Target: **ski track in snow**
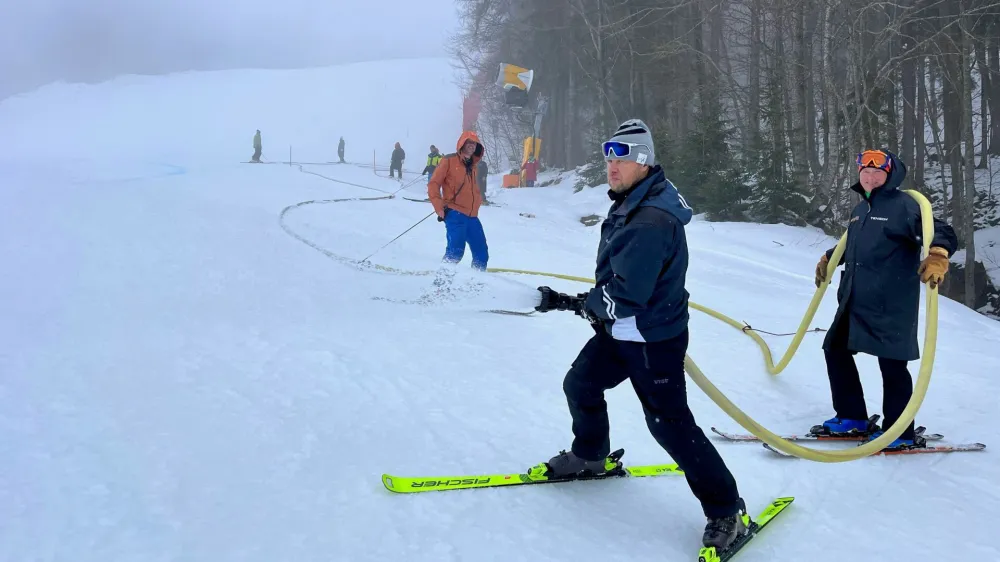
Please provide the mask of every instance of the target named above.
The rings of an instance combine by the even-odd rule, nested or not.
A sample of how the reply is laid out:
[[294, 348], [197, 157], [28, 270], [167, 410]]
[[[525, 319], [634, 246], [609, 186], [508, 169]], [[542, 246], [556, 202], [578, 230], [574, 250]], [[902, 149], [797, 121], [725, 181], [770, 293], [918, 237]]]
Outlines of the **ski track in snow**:
[[[541, 284], [575, 295], [587, 284], [543, 277], [473, 272], [466, 257], [457, 267], [441, 267], [445, 226], [429, 218], [370, 259], [397, 271], [384, 271], [356, 264], [427, 214], [431, 206], [401, 199], [294, 205], [377, 194], [283, 166], [240, 165], [250, 150], [225, 155], [216, 131], [182, 155], [171, 146], [192, 143], [206, 116], [184, 114], [184, 103], [219, 85], [259, 84], [259, 73], [192, 73], [127, 83], [117, 95], [141, 97], [160, 90], [177, 105], [135, 123], [166, 135], [162, 151], [142, 137], [129, 144], [133, 104], [102, 106], [95, 91], [117, 91], [114, 83], [61, 92], [57, 86], [0, 105], [0, 130], [39, 130], [22, 147], [4, 147], [0, 181], [12, 203], [0, 208], [0, 295], [0, 459], [0, 560], [23, 561], [369, 561], [563, 560], [599, 556], [608, 560], [694, 560], [704, 523], [699, 506], [680, 477], [401, 496], [385, 491], [379, 475], [453, 475], [522, 470], [570, 446], [571, 432], [561, 380], [592, 328], [574, 315], [556, 312], [527, 318], [481, 313], [491, 308], [529, 309]], [[796, 502], [740, 555], [740, 561], [869, 559], [931, 561], [953, 559], [956, 547], [972, 560], [1000, 560], [987, 529], [1000, 498], [989, 454], [1000, 442], [995, 416], [1000, 325], [942, 298], [936, 370], [917, 421], [952, 442], [984, 441], [986, 452], [868, 459], [834, 465], [779, 458], [755, 444], [717, 443], [753, 513], [777, 495], [795, 495]], [[813, 230], [773, 225], [708, 223], [697, 218], [689, 227], [691, 299], [765, 331], [792, 332], [809, 304], [816, 258], [836, 241]], [[773, 431], [800, 432], [832, 415], [821, 345], [824, 333], [807, 334], [796, 357], [780, 376], [767, 375], [758, 347], [737, 329], [692, 310], [690, 356], [737, 405]], [[502, 206], [482, 208], [492, 265], [592, 277], [599, 228], [580, 225], [579, 216], [607, 211], [603, 188], [573, 193], [570, 179], [552, 188], [501, 190], [498, 175], [490, 177], [490, 197]], [[628, 464], [670, 462], [648, 432], [634, 391], [626, 384], [608, 393], [613, 447], [624, 447]], [[388, 99], [405, 100], [399, 114], [453, 115], [452, 102], [406, 88], [389, 62], [354, 67], [387, 85], [385, 94], [341, 104], [359, 115], [378, 115]], [[330, 178], [393, 192], [403, 185], [360, 166], [302, 166]], [[701, 427], [743, 431], [692, 384], [689, 399]], [[115, 130], [73, 161], [50, 158], [95, 130], [87, 123], [101, 115]], [[857, 356], [871, 413], [881, 413], [881, 380], [874, 357]], [[454, 119], [415, 124], [439, 147], [453, 146]], [[446, 292], [428, 306], [376, 299], [418, 300], [435, 292], [434, 279], [445, 272], [454, 276]], [[50, 153], [44, 153], [46, 123], [72, 123]], [[826, 329], [837, 304], [831, 287], [813, 324]], [[436, 62], [405, 62], [406, 72], [441, 73]], [[791, 338], [763, 335], [778, 361]], [[250, 143], [242, 117], [223, 128]], [[422, 199], [426, 186], [419, 180], [398, 195]], [[62, 122], [40, 110], [59, 99]], [[299, 87], [324, 73], [294, 72]], [[423, 150], [413, 141], [407, 152], [420, 164]], [[97, 151], [114, 147], [125, 155], [111, 158]], [[817, 448], [845, 448], [852, 444], [809, 444]]]

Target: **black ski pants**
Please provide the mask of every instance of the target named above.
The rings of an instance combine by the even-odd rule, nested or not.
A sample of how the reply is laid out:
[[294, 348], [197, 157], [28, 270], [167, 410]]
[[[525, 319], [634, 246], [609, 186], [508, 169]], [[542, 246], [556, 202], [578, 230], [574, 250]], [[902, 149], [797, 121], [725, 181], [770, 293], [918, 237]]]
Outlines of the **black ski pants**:
[[610, 454], [610, 426], [604, 393], [629, 379], [643, 407], [648, 428], [652, 435], [684, 472], [691, 490], [701, 503], [706, 516], [711, 518], [730, 516], [738, 511], [739, 495], [736, 482], [719, 454], [696, 423], [687, 403], [684, 359], [688, 343], [688, 331], [666, 341], [641, 343], [615, 340], [602, 329], [585, 345], [567, 373], [563, 385], [572, 418], [573, 441], [572, 450], [577, 456], [589, 460], [598, 460]]
[[394, 172], [398, 172], [399, 179], [402, 179], [402, 162], [391, 162], [390, 167], [390, 178], [394, 177]]
[[[846, 312], [833, 328], [834, 332], [829, 349], [825, 350], [825, 355], [832, 396], [833, 405], [837, 416], [843, 419], [862, 420], [867, 419], [868, 415], [859, 373], [854, 358], [856, 352], [849, 350], [847, 346], [850, 321]], [[906, 361], [879, 357], [878, 361], [883, 379], [883, 419], [882, 428], [887, 428], [897, 421], [912, 396], [913, 386], [912, 377], [908, 370]], [[911, 440], [914, 438], [914, 425], [912, 421], [899, 438]]]

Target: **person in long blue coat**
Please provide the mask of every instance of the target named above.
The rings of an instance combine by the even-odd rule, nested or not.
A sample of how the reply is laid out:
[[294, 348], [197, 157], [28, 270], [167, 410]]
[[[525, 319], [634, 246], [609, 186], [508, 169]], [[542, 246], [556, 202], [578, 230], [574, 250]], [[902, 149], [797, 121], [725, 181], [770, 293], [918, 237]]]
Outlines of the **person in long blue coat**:
[[[838, 291], [838, 309], [823, 345], [836, 416], [811, 429], [814, 433], [831, 434], [866, 433], [872, 441], [884, 432], [868, 422], [868, 414], [854, 354], [863, 353], [877, 357], [883, 380], [883, 429], [895, 423], [911, 398], [913, 383], [906, 363], [920, 358], [917, 340], [920, 282], [935, 286], [942, 282], [949, 266], [949, 259], [957, 247], [957, 238], [951, 226], [936, 218], [929, 255], [921, 262], [922, 238], [921, 210], [916, 200], [899, 190], [907, 171], [905, 164], [894, 154], [886, 150], [866, 150], [857, 156], [859, 179], [851, 189], [863, 196], [852, 212], [848, 228], [846, 247], [840, 263], [844, 268]], [[890, 445], [890, 449], [925, 446], [925, 442], [915, 434], [912, 421], [905, 432]], [[829, 260], [833, 253], [832, 247], [821, 258], [815, 270], [817, 287], [826, 280]]]

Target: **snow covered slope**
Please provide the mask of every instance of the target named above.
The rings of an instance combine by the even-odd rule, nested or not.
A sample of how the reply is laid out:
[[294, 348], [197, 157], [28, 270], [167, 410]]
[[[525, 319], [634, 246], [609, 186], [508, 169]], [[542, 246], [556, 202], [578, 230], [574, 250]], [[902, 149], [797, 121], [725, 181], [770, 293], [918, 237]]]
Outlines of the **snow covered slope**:
[[[0, 105], [0, 128], [21, 138], [0, 168], [5, 203], [0, 210], [0, 452], [0, 561], [339, 561], [694, 560], [705, 519], [681, 477], [404, 496], [385, 491], [380, 474], [443, 475], [522, 470], [569, 446], [571, 437], [561, 378], [592, 329], [570, 313], [525, 318], [484, 313], [483, 308], [525, 308], [541, 284], [576, 293], [581, 283], [506, 274], [474, 274], [461, 263], [451, 292], [429, 306], [394, 302], [430, 294], [444, 246], [444, 228], [428, 214], [425, 192], [415, 173], [395, 182], [354, 165], [245, 165], [252, 129], [277, 130], [311, 159], [331, 160], [341, 118], [357, 127], [348, 137], [348, 161], [353, 138], [381, 147], [405, 135], [404, 124], [376, 111], [390, 102], [375, 86], [359, 99], [366, 114], [332, 113], [352, 98], [332, 80], [342, 68], [294, 72], [300, 84], [328, 84], [329, 95], [283, 85], [284, 73], [226, 72], [134, 79], [94, 87], [56, 86]], [[1000, 559], [990, 531], [1000, 497], [991, 450], [1000, 444], [995, 412], [1000, 386], [1000, 325], [942, 299], [937, 369], [918, 421], [954, 442], [983, 441], [986, 452], [866, 459], [837, 465], [778, 458], [757, 445], [717, 443], [752, 511], [781, 494], [798, 498], [789, 511], [739, 556], [741, 561], [878, 559], [919, 561]], [[688, 229], [692, 257], [689, 285], [693, 300], [773, 333], [794, 331], [811, 295], [816, 256], [835, 241], [812, 229], [696, 221]], [[737, 404], [773, 430], [799, 433], [832, 414], [819, 334], [809, 334], [788, 370], [772, 378], [750, 338], [710, 317], [692, 311], [691, 357]], [[574, 194], [569, 181], [549, 188], [500, 191], [491, 177], [494, 206], [483, 208], [492, 265], [591, 276], [598, 232], [578, 217], [606, 211], [608, 200], [600, 188]], [[414, 120], [410, 134], [445, 147], [458, 133], [457, 93], [444, 87], [429, 100], [418, 89], [398, 86], [393, 110]], [[628, 384], [608, 393], [613, 446], [625, 448], [628, 463], [668, 462], [648, 433], [639, 404]], [[695, 387], [689, 384], [690, 402], [701, 426], [739, 429]], [[858, 356], [871, 413], [881, 412], [880, 378], [874, 358]], [[408, 61], [351, 67], [372, 77], [447, 64]], [[831, 293], [817, 315], [817, 327], [825, 328], [835, 308]], [[239, 107], [222, 115], [198, 104], [228, 99]], [[765, 336], [779, 354], [790, 338]], [[356, 263], [374, 252], [369, 262], [396, 269], [389, 272]], [[163, 104], [158, 112], [138, 110], [152, 98]]]

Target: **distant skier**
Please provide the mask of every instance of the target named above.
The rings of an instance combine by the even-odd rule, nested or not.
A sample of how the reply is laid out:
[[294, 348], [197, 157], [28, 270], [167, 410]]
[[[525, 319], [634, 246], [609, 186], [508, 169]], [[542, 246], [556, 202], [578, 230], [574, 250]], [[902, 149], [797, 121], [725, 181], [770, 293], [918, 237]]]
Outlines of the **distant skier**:
[[394, 177], [394, 171], [398, 171], [398, 175], [399, 179], [402, 179], [402, 166], [405, 159], [405, 153], [399, 142], [396, 142], [391, 156], [390, 167], [390, 178]]
[[487, 189], [488, 165], [485, 159], [480, 159], [480, 160], [477, 166], [477, 182], [484, 205], [488, 205], [490, 204], [487, 198]]
[[253, 138], [253, 143], [254, 153], [251, 159], [251, 162], [260, 163], [260, 159], [262, 151], [262, 146], [261, 133], [258, 128]]
[[428, 195], [440, 222], [445, 222], [447, 237], [447, 246], [443, 261], [450, 263], [459, 263], [463, 257], [467, 243], [472, 254], [472, 268], [485, 271], [488, 260], [488, 245], [478, 214], [482, 200], [477, 184], [476, 165], [484, 156], [484, 148], [474, 131], [465, 131], [457, 141], [457, 152], [444, 156], [435, 170], [428, 184]]
[[435, 169], [443, 158], [435, 144], [430, 146], [430, 151], [427, 158], [427, 162], [422, 174], [427, 175], [429, 181], [432, 176]]
[[654, 143], [648, 127], [639, 119], [626, 120], [602, 147], [612, 203], [601, 230], [597, 254], [596, 287], [573, 298], [541, 286], [542, 300], [537, 311], [572, 310], [592, 323], [596, 333], [584, 346], [563, 380], [574, 436], [570, 452], [564, 451], [548, 461], [552, 476], [601, 475], [617, 467], [606, 458], [610, 451], [609, 422], [604, 393], [629, 379], [642, 405], [649, 432], [681, 468], [708, 521], [703, 534], [703, 545], [722, 551], [748, 530], [740, 516], [746, 511], [735, 480], [720, 455], [697, 424], [687, 402], [684, 363], [689, 337], [689, 304], [685, 281], [689, 260], [685, 229], [692, 217], [692, 210], [655, 162]]
[[525, 185], [527, 187], [534, 187], [537, 177], [538, 165], [534, 158], [529, 158], [529, 160], [523, 164], [522, 169], [524, 173]]
[[345, 151], [345, 139], [341, 136], [339, 140], [338, 147], [338, 155], [340, 163], [345, 163], [344, 157]]
[[[949, 258], [957, 248], [957, 238], [951, 226], [935, 218], [934, 236], [928, 257], [920, 262], [922, 224], [920, 207], [913, 198], [899, 190], [907, 171], [905, 164], [893, 152], [867, 149], [856, 157], [860, 180], [850, 188], [864, 197], [853, 210], [849, 224], [845, 251], [840, 263], [845, 266], [838, 289], [839, 306], [823, 345], [836, 416], [811, 429], [816, 433], [871, 433], [869, 440], [882, 436], [883, 430], [868, 425], [868, 416], [858, 371], [853, 355], [859, 352], [877, 356], [883, 380], [883, 428], [887, 428], [897, 421], [912, 395], [912, 380], [906, 362], [920, 358], [917, 340], [920, 281], [935, 286], [942, 282], [949, 266]], [[888, 448], [893, 449], [927, 446], [923, 438], [916, 438], [913, 422]], [[833, 253], [833, 247], [823, 254], [815, 270], [816, 287], [826, 281], [829, 260]]]

